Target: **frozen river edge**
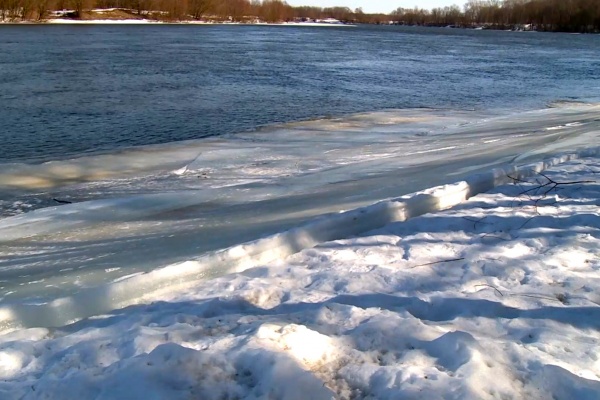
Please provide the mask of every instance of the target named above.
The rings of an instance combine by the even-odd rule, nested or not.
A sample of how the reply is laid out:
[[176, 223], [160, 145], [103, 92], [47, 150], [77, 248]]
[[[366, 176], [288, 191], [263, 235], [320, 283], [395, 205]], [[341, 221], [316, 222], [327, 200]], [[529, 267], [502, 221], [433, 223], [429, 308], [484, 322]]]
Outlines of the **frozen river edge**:
[[0, 306], [0, 325], [3, 330], [26, 327], [44, 327], [61, 326], [80, 319], [100, 314], [129, 305], [141, 303], [164, 290], [172, 291], [177, 288], [183, 288], [198, 280], [213, 276], [242, 271], [253, 266], [284, 258], [305, 249], [313, 247], [320, 243], [346, 238], [379, 228], [393, 222], [404, 221], [413, 217], [450, 208], [473, 196], [509, 182], [511, 178], [525, 179], [550, 167], [582, 157], [598, 156], [600, 148], [590, 148], [579, 152], [552, 157], [543, 161], [519, 167], [515, 166], [494, 169], [488, 173], [474, 175], [457, 183], [436, 187], [409, 195], [349, 211], [320, 218], [296, 228], [264, 238], [232, 247], [198, 259], [175, 264], [131, 277], [109, 284], [83, 290], [71, 296], [59, 298], [45, 304], [13, 304]]

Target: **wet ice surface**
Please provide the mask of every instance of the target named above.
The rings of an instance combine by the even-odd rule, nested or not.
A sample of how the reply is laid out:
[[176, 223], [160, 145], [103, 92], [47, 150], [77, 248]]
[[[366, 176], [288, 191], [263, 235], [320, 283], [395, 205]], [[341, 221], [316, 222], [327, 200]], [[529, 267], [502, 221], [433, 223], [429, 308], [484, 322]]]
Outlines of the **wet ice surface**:
[[[0, 298], [5, 302], [25, 301], [31, 303], [42, 302], [174, 263], [196, 258], [210, 252], [287, 229], [320, 215], [353, 208], [451, 181], [501, 164], [534, 160], [555, 152], [597, 143], [599, 107], [590, 105], [569, 105], [563, 107], [503, 116], [439, 110], [408, 110], [361, 114], [345, 118], [292, 124], [261, 131], [219, 138], [126, 150], [122, 152], [31, 166], [13, 165], [0, 172], [4, 219], [0, 220]], [[74, 203], [57, 206], [54, 199]]]

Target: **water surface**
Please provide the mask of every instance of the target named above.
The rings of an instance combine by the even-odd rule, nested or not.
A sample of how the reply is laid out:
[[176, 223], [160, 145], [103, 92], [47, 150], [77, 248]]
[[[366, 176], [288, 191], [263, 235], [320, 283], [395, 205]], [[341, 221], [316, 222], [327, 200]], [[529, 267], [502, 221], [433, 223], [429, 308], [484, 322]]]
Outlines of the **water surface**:
[[163, 143], [245, 131], [269, 124], [387, 109], [438, 108], [489, 110], [517, 110], [539, 108], [556, 99], [588, 100], [599, 92], [600, 44], [598, 36], [369, 26], [336, 28], [258, 26], [0, 26], [0, 118], [2, 122], [0, 162], [29, 161], [35, 162], [138, 145]]

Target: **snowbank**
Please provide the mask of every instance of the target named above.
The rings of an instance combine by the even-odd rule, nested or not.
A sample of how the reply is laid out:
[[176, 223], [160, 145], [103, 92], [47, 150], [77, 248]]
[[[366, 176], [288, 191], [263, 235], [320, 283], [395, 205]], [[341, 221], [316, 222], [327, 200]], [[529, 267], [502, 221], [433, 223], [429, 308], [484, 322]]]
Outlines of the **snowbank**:
[[434, 188], [421, 192], [350, 211], [324, 217], [294, 229], [251, 242], [229, 248], [194, 260], [172, 265], [95, 288], [83, 289], [78, 293], [41, 304], [6, 304], [0, 307], [0, 328], [60, 326], [73, 321], [143, 301], [145, 296], [161, 290], [173, 290], [183, 285], [218, 274], [240, 272], [255, 265], [281, 259], [323, 242], [350, 237], [381, 227], [392, 222], [402, 221], [428, 213], [434, 212], [452, 207], [479, 193], [489, 190], [498, 185], [510, 182], [511, 178], [525, 179], [552, 166], [585, 156], [591, 156], [600, 153], [600, 147], [575, 153], [558, 156], [536, 163], [520, 167], [512, 166], [477, 175], [457, 183]]
[[[406, 218], [354, 238], [327, 242], [272, 263], [266, 263], [269, 239], [227, 250], [228, 257], [256, 256], [257, 267], [197, 284], [185, 291], [172, 290], [154, 298], [153, 304], [133, 306], [56, 329], [38, 328], [22, 329], [0, 336], [0, 397], [8, 399], [105, 399], [272, 398], [285, 399], [378, 398], [492, 399], [503, 398], [596, 400], [600, 391], [600, 366], [598, 358], [600, 319], [600, 212], [600, 159], [579, 159], [599, 152], [595, 150], [516, 169], [500, 170], [459, 183], [335, 216], [277, 236], [283, 240], [272, 254], [282, 258], [289, 249], [305, 247], [338, 233], [344, 238], [379, 224]], [[474, 193], [501, 183], [510, 183], [471, 198], [451, 210], [415, 217], [420, 212], [447, 207]], [[551, 191], [548, 179], [561, 184]]]

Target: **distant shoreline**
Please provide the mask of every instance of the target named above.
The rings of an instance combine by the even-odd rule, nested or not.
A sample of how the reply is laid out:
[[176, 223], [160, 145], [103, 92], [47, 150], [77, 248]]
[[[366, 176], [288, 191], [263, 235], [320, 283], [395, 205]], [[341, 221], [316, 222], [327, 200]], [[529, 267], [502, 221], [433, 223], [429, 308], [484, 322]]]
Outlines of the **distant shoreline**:
[[358, 25], [352, 24], [311, 23], [295, 22], [267, 23], [259, 22], [211, 22], [190, 20], [174, 21], [166, 21], [142, 19], [104, 20], [87, 20], [65, 19], [49, 19], [38, 21], [18, 21], [4, 22], [0, 21], [0, 25], [208, 25], [242, 25], [265, 26], [278, 26], [301, 27], [355, 27]]
[[66, 25], [153, 25], [157, 26], [180, 25], [213, 26], [219, 25], [228, 26], [275, 26], [298, 27], [311, 27], [354, 28], [360, 25], [395, 26], [447, 29], [466, 30], [475, 30], [516, 32], [545, 33], [558, 33], [578, 35], [595, 34], [600, 34], [596, 32], [584, 32], [550, 31], [535, 29], [524, 29], [520, 27], [516, 27], [512, 29], [503, 29], [495, 27], [476, 27], [446, 26], [393, 23], [379, 24], [367, 24], [312, 22], [290, 22], [286, 21], [278, 22], [246, 21], [242, 21], [190, 20], [161, 20], [140, 18], [109, 19], [85, 19], [63, 18], [48, 18], [50, 19], [36, 20], [0, 21], [0, 26], [34, 26], [51, 25], [55, 26]]
[[176, 19], [165, 18], [161, 13], [156, 11], [137, 14], [132, 10], [116, 8], [109, 9], [95, 9], [83, 11], [79, 14], [72, 10], [52, 11], [49, 16], [39, 19], [20, 19], [0, 20], [0, 25], [43, 25], [50, 24], [79, 25], [83, 24], [98, 25], [152, 25], [156, 24], [177, 25], [262, 25], [295, 26], [343, 27], [355, 26], [355, 24], [331, 18], [319, 19], [299, 19], [284, 21], [273, 21], [269, 22], [262, 20], [258, 17], [245, 17], [240, 20], [226, 19], [215, 16], [209, 16], [199, 19], [195, 19], [191, 17]]

